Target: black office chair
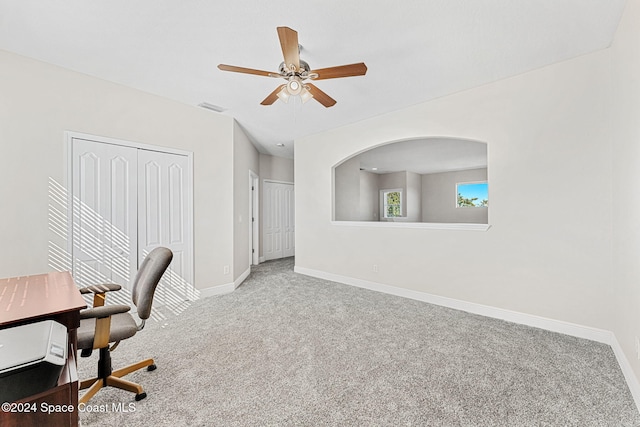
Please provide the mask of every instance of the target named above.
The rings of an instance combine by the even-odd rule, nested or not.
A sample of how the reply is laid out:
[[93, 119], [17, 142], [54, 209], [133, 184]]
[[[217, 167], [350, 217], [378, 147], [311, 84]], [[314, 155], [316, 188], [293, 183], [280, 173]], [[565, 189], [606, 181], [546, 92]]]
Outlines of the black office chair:
[[[147, 396], [141, 385], [120, 378], [130, 373], [146, 367], [148, 371], [156, 370], [154, 359], [148, 359], [112, 372], [110, 352], [115, 349], [121, 340], [127, 339], [133, 336], [144, 327], [145, 321], [150, 317], [153, 298], [156, 287], [171, 262], [173, 255], [169, 248], [159, 247], [152, 250], [144, 259], [135, 277], [132, 290], [132, 300], [137, 309], [137, 315], [142, 321], [139, 326], [129, 313], [130, 307], [126, 305], [111, 305], [105, 306], [106, 293], [119, 290], [122, 286], [115, 284], [105, 284], [89, 286], [79, 290], [82, 294], [94, 293], [93, 307], [80, 312], [81, 322], [77, 332], [78, 349], [82, 350], [81, 356], [85, 357], [89, 356], [93, 349], [99, 349], [98, 376], [80, 383], [80, 390], [89, 388], [79, 400], [79, 403], [87, 403], [102, 387], [111, 386], [136, 393], [135, 400], [139, 401]], [[115, 343], [110, 348], [109, 343]]]

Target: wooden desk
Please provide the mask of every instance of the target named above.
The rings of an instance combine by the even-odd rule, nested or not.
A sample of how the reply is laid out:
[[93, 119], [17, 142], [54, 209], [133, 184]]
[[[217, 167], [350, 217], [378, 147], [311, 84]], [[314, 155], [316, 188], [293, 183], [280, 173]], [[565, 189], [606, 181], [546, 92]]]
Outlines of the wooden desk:
[[[78, 380], [76, 360], [77, 344], [76, 331], [80, 323], [79, 311], [87, 306], [69, 272], [56, 272], [39, 275], [0, 279], [0, 329], [51, 319], [66, 326], [69, 336], [68, 358], [57, 385], [52, 389], [24, 399], [20, 402], [35, 403], [38, 411], [31, 413], [8, 413], [0, 410], [0, 426], [65, 425], [78, 426]], [[73, 412], [55, 412], [51, 414], [42, 413], [40, 409], [43, 403], [51, 405], [73, 405]]]

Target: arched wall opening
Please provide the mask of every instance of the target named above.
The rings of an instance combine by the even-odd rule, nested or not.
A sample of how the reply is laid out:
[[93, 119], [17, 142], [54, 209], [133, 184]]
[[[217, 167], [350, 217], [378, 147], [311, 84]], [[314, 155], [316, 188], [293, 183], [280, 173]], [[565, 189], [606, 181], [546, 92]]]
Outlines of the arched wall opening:
[[341, 161], [333, 167], [333, 221], [342, 222], [473, 224], [489, 224], [488, 165], [487, 144], [479, 141], [446, 137], [426, 137], [414, 139], [388, 142], [355, 154]]

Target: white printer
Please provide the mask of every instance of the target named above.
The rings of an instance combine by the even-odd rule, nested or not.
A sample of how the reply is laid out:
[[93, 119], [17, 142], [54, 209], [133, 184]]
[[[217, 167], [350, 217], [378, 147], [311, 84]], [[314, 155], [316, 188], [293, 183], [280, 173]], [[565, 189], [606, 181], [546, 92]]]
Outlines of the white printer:
[[13, 402], [44, 391], [56, 386], [61, 372], [66, 363], [68, 344], [68, 337], [66, 327], [52, 320], [38, 322], [0, 330], [0, 402]]

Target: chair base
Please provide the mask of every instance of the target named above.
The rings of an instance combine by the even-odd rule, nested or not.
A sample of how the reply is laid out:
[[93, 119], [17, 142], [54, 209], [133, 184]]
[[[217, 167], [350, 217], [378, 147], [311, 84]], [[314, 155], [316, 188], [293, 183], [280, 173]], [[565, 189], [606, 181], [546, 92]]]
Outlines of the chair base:
[[143, 399], [147, 396], [141, 385], [120, 378], [130, 373], [146, 367], [149, 372], [157, 369], [153, 359], [147, 359], [112, 372], [111, 367], [111, 358], [109, 348], [102, 348], [100, 351], [100, 358], [98, 364], [98, 376], [90, 379], [81, 381], [79, 386], [79, 390], [88, 389], [79, 400], [79, 403], [86, 404], [101, 388], [110, 386], [131, 392], [136, 393], [135, 400], [139, 401]]

